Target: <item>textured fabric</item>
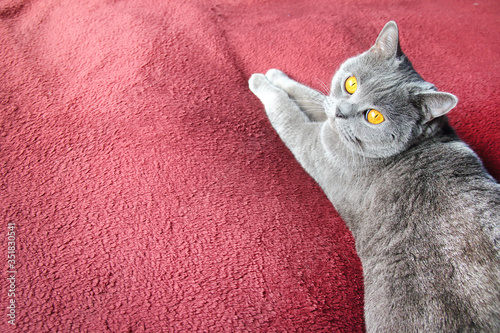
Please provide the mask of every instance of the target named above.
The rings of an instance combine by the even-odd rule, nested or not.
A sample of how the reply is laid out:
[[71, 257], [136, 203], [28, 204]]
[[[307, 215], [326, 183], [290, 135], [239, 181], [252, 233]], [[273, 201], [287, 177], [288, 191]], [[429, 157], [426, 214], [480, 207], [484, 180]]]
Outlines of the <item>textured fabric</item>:
[[382, 26], [391, 19], [399, 24], [402, 47], [424, 78], [443, 90], [456, 94], [461, 101], [449, 118], [459, 133], [477, 152], [490, 172], [498, 179], [500, 175], [499, 65], [499, 1], [345, 1], [316, 0], [262, 1], [196, 0], [174, 1], [127, 1], [69, 0], [5, 1], [0, 2], [0, 215], [2, 223], [2, 258], [14, 253], [14, 261], [3, 260], [0, 331], [43, 332], [363, 332], [363, 299], [362, 272], [351, 235], [317, 184], [301, 168], [273, 130], [258, 99], [248, 90], [247, 80], [252, 73], [277, 67], [296, 79], [325, 92], [335, 69], [347, 58], [370, 48]]

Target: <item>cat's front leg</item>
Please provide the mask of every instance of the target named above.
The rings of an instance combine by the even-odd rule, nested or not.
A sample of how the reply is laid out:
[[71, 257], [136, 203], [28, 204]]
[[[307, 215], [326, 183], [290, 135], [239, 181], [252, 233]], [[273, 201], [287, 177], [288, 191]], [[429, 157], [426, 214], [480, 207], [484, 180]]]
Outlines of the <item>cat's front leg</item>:
[[292, 99], [297, 103], [302, 111], [306, 113], [310, 120], [321, 122], [326, 120], [327, 118], [323, 105], [326, 96], [311, 88], [289, 78], [286, 74], [279, 70], [275, 69], [271, 69], [266, 73], [266, 77], [276, 86], [284, 90], [289, 96]]
[[312, 165], [310, 165], [314, 159], [313, 155], [320, 153], [321, 149], [320, 145], [319, 134], [322, 123], [316, 122], [312, 122], [295, 101], [281, 88], [275, 85], [264, 74], [253, 74], [249, 81], [249, 86], [252, 92], [261, 100], [264, 105], [266, 112], [271, 123], [283, 141], [292, 152], [305, 169], [310, 172]]

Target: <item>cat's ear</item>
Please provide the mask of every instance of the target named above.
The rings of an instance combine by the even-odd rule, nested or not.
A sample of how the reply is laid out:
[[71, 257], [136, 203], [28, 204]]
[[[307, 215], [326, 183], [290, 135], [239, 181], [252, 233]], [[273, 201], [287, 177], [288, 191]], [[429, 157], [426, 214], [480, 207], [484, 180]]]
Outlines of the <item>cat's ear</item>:
[[402, 55], [402, 53], [399, 42], [399, 38], [398, 27], [394, 21], [389, 21], [384, 27], [380, 33], [374, 45], [370, 48], [369, 52], [380, 55], [385, 58], [389, 59], [393, 57]]
[[418, 94], [420, 99], [422, 108], [425, 114], [425, 118], [426, 122], [438, 117], [443, 116], [451, 110], [457, 105], [458, 101], [457, 97], [450, 93], [433, 91], [434, 92], [427, 92]]

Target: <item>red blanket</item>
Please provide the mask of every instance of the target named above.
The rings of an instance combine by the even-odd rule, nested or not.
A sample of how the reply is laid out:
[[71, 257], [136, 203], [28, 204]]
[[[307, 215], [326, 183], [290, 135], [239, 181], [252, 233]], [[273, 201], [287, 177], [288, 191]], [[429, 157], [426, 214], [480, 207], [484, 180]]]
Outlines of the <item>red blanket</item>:
[[2, 275], [0, 331], [43, 332], [363, 332], [363, 301], [362, 272], [352, 237], [322, 191], [293, 158], [270, 125], [260, 102], [248, 89], [247, 80], [252, 73], [277, 67], [296, 79], [324, 91], [335, 70], [347, 58], [369, 48], [386, 22], [394, 19], [400, 27], [402, 47], [423, 77], [442, 90], [456, 94], [461, 102], [448, 116], [462, 138], [476, 150], [493, 176], [500, 178], [499, 1], [397, 1], [215, 0], [157, 1], [43, 0], [37, 1], [5, 0], [0, 3], [0, 193]]

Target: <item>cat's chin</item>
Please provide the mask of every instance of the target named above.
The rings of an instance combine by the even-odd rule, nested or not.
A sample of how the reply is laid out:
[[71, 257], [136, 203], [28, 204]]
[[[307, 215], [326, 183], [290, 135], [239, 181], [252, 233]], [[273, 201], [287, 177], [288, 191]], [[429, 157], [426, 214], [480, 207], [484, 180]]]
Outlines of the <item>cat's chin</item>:
[[355, 154], [364, 159], [369, 158], [378, 159], [389, 158], [400, 153], [400, 150], [393, 147], [375, 147], [373, 143], [365, 142], [362, 141], [358, 138], [346, 127], [341, 125], [342, 119], [329, 118], [328, 122], [332, 129], [332, 130], [336, 132], [344, 148], [351, 154]]
[[333, 131], [337, 133], [337, 134], [340, 139], [340, 141], [344, 147], [349, 153], [353, 153], [361, 157], [365, 155], [362, 142], [346, 127], [339, 123], [344, 120], [336, 118], [328, 118], [328, 122]]

